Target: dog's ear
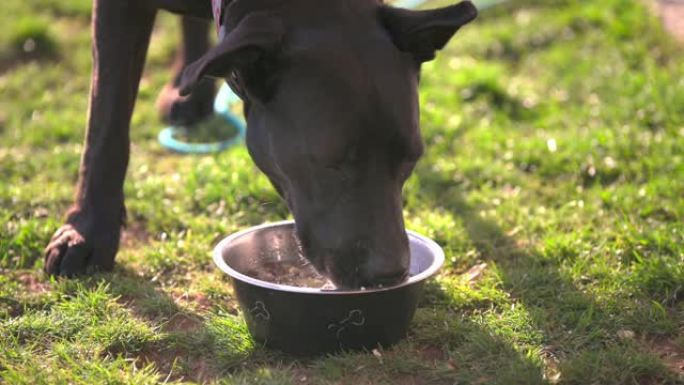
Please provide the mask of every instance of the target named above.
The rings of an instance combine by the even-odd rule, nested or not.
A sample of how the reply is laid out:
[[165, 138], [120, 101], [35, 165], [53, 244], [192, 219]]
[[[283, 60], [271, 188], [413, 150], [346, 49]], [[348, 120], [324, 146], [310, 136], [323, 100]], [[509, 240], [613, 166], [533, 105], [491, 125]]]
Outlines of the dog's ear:
[[402, 51], [413, 54], [420, 63], [434, 59], [436, 51], [442, 49], [459, 28], [476, 18], [478, 11], [471, 1], [464, 1], [458, 4], [433, 10], [415, 11], [387, 6], [380, 6], [379, 11], [379, 16], [385, 27], [389, 32], [396, 46]]
[[221, 41], [201, 58], [187, 66], [183, 72], [180, 84], [180, 92], [182, 96], [188, 95], [203, 77], [210, 77], [221, 78], [225, 77], [235, 68], [253, 63], [263, 55], [277, 48], [281, 41], [284, 34], [284, 26], [279, 19], [265, 13], [254, 13], [247, 16], [232, 30], [225, 35]]

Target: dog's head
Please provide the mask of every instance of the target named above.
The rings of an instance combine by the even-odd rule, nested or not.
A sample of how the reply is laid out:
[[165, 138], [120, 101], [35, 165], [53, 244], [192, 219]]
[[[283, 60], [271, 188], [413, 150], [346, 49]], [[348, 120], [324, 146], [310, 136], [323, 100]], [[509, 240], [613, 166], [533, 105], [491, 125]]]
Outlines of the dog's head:
[[391, 285], [406, 278], [409, 262], [409, 249], [402, 216], [401, 189], [423, 151], [420, 131], [417, 87], [421, 63], [432, 59], [458, 29], [476, 17], [476, 8], [468, 1], [444, 8], [426, 11], [412, 11], [389, 7], [376, 0], [234, 0], [224, 12], [226, 33], [216, 47], [186, 69], [180, 86], [186, 95], [204, 77], [225, 78], [245, 101], [248, 126], [247, 145], [251, 156], [286, 201], [295, 218], [298, 236], [305, 256], [340, 287]]

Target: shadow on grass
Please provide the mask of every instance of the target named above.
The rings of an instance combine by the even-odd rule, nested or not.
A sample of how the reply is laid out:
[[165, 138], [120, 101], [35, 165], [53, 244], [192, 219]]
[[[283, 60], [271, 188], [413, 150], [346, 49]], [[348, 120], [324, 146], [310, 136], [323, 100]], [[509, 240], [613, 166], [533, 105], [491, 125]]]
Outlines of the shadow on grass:
[[504, 336], [497, 334], [495, 330], [486, 327], [479, 323], [472, 313], [454, 306], [452, 297], [436, 282], [428, 282], [426, 286], [423, 299], [417, 312], [409, 338], [420, 345], [437, 346], [443, 351], [448, 365], [452, 369], [445, 378], [449, 380], [448, 384], [518, 384], [523, 385], [546, 384], [544, 369], [540, 360], [517, 348]]
[[[113, 274], [102, 275], [98, 281], [107, 283], [112, 294], [118, 297], [118, 302], [128, 309], [136, 318], [143, 320], [157, 330], [159, 338], [146, 344], [140, 351], [133, 353], [109, 348], [106, 353], [113, 356], [121, 354], [134, 359], [140, 368], [153, 363], [163, 378], [167, 375], [169, 380], [183, 380], [201, 383], [214, 381], [234, 371], [240, 366], [274, 359], [274, 354], [254, 344], [250, 338], [241, 317], [233, 310], [220, 305], [212, 306], [211, 312], [196, 310], [179, 305], [178, 299], [165, 292], [155, 283], [120, 264]], [[209, 308], [205, 303], [199, 307]]]
[[[188, 380], [203, 382], [218, 378], [221, 372], [213, 367], [219, 367], [220, 359], [206, 359], [214, 357], [212, 353], [219, 347], [229, 353], [234, 353], [229, 357], [236, 362], [247, 357], [248, 353], [243, 349], [235, 351], [229, 346], [219, 346], [217, 332], [210, 328], [205, 315], [190, 309], [180, 306], [172, 296], [166, 293], [155, 283], [118, 263], [113, 273], [96, 273], [90, 276], [68, 280], [60, 280], [59, 284], [66, 286], [66, 295], [70, 296], [80, 290], [97, 290], [103, 286], [110, 297], [115, 297], [120, 306], [127, 310], [132, 317], [144, 322], [154, 330], [155, 338], [133, 347], [126, 344], [105, 345], [101, 354], [105, 357], [115, 358], [120, 356], [133, 361], [136, 367], [142, 368], [153, 364], [162, 378], [167, 377], [168, 380]], [[220, 357], [226, 358], [225, 354]]]
[[[306, 377], [311, 385], [324, 380], [365, 383], [374, 379], [383, 378], [389, 383], [444, 384], [485, 381], [494, 384], [543, 384], [541, 369], [504, 340], [464, 317], [455, 317], [451, 314], [435, 310], [435, 306], [448, 301], [447, 295], [437, 284], [429, 284], [408, 338], [393, 347], [382, 350], [385, 360], [378, 360], [369, 352], [347, 352], [329, 356], [311, 357], [292, 356], [258, 346], [251, 340], [241, 315], [221, 304], [212, 304], [210, 311], [197, 311], [178, 304], [177, 299], [160, 288], [158, 284], [119, 264], [114, 273], [81, 280], [87, 288], [106, 284], [110, 293], [118, 298], [118, 302], [134, 316], [150, 325], [158, 331], [158, 338], [143, 345], [141, 349], [133, 351], [115, 346], [107, 348], [103, 354], [115, 357], [120, 355], [133, 360], [139, 368], [153, 364], [161, 376], [173, 380], [195, 381], [199, 383], [210, 382], [229, 377], [271, 383], [266, 379], [283, 369], [286, 376]], [[445, 340], [449, 346], [467, 345], [466, 353], [457, 352], [452, 354], [442, 344]], [[467, 368], [462, 362], [477, 362]], [[499, 361], [487, 358], [498, 357]]]
[[[422, 190], [422, 197], [428, 201], [429, 208], [460, 218], [468, 237], [485, 262], [496, 265], [502, 284], [501, 289], [510, 295], [511, 300], [523, 305], [532, 323], [531, 327], [542, 335], [543, 345], [540, 353], [547, 366], [552, 366], [552, 372], [562, 372], [562, 383], [579, 384], [590, 379], [603, 383], [643, 383], [674, 384], [679, 374], [666, 368], [662, 361], [649, 352], [640, 340], [619, 337], [622, 325], [617, 321], [630, 317], [630, 309], [608, 309], [578, 288], [571, 278], [563, 274], [561, 264], [564, 256], [551, 257], [527, 248], [492, 221], [482, 218], [479, 209], [468, 204], [461, 189], [448, 180], [441, 180], [439, 174], [428, 171], [420, 176], [430, 180]], [[521, 367], [529, 367], [529, 358], [523, 358], [521, 353], [514, 350], [511, 343], [501, 343], [501, 349], [510, 351], [495, 359], [519, 356]], [[449, 301], [445, 293], [433, 287], [429, 292], [438, 301]], [[460, 326], [469, 330], [473, 327], [462, 317]], [[480, 330], [475, 333], [492, 333]]]

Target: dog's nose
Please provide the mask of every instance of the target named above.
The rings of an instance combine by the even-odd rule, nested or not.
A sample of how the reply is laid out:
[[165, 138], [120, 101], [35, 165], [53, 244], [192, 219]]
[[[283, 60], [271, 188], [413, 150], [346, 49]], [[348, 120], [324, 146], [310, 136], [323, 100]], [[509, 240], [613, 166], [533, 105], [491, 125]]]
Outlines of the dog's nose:
[[408, 275], [408, 271], [404, 269], [392, 271], [375, 273], [369, 271], [366, 276], [362, 278], [360, 282], [363, 287], [371, 288], [388, 287], [393, 286], [399, 284], [403, 282], [407, 279]]
[[367, 287], [388, 287], [392, 286], [397, 285], [405, 281], [408, 276], [408, 271], [398, 271], [383, 275], [372, 275], [367, 279], [360, 285]]
[[408, 277], [409, 263], [409, 254], [408, 250], [403, 250], [396, 248], [391, 255], [377, 256], [368, 260], [365, 266], [361, 270], [359, 279], [361, 286], [368, 287], [384, 287], [393, 286], [402, 282]]
[[396, 259], [372, 259], [357, 269], [350, 269], [341, 274], [338, 269], [337, 274], [331, 274], [330, 277], [339, 289], [357, 289], [364, 288], [368, 289], [393, 286], [404, 282], [408, 276], [408, 264], [404, 262], [406, 259], [400, 257]]

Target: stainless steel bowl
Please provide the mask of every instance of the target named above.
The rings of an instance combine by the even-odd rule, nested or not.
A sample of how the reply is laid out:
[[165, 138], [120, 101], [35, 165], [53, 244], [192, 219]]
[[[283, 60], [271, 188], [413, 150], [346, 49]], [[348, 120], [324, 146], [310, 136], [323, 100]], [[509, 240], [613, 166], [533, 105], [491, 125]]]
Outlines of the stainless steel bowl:
[[407, 281], [392, 287], [347, 291], [282, 285], [254, 278], [250, 274], [264, 265], [282, 262], [291, 262], [300, 258], [293, 221], [284, 221], [250, 228], [231, 235], [219, 242], [214, 251], [214, 261], [219, 268], [231, 277], [235, 293], [250, 331], [255, 340], [288, 353], [304, 355], [327, 353], [344, 350], [373, 349], [379, 345], [386, 347], [395, 343], [405, 336], [417, 305], [425, 280], [434, 275], [445, 261], [443, 251], [435, 242], [421, 235], [407, 230], [410, 246], [410, 276]]

